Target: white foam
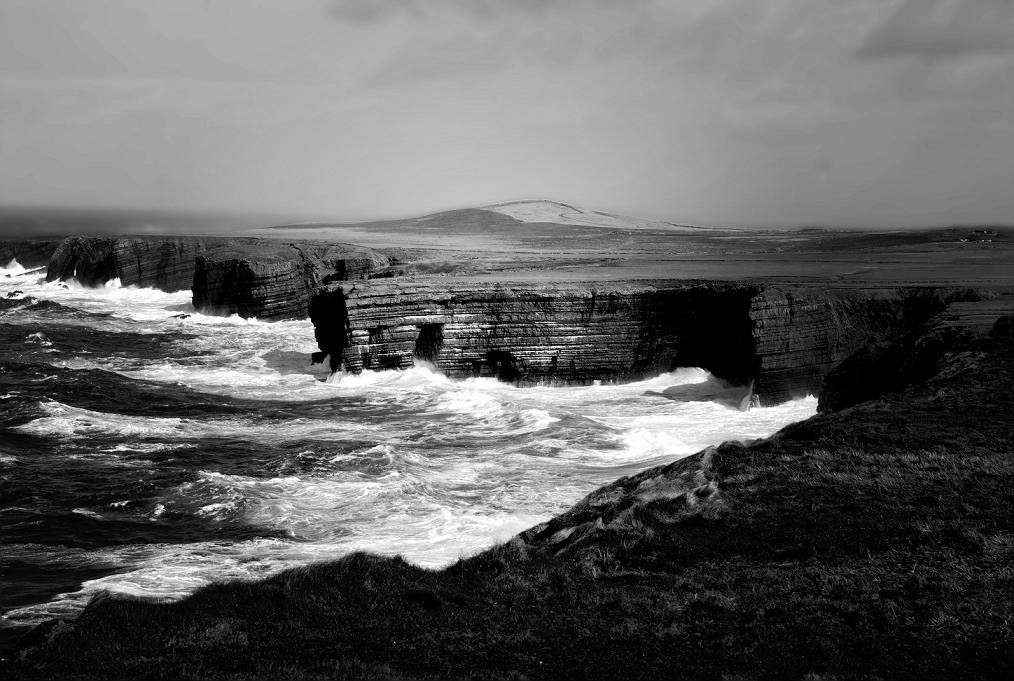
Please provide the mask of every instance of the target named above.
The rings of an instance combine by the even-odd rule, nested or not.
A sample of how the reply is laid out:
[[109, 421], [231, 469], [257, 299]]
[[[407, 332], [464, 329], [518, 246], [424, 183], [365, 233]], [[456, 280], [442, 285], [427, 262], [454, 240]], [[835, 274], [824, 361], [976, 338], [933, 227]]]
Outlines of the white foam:
[[230, 418], [212, 419], [208, 418], [196, 419], [169, 417], [154, 417], [132, 416], [95, 411], [71, 406], [55, 401], [40, 402], [39, 407], [46, 415], [11, 429], [16, 431], [38, 436], [78, 440], [98, 435], [137, 438], [171, 439], [174, 445], [179, 445], [178, 440], [243, 436], [266, 441], [286, 441], [300, 439], [328, 439], [339, 435], [360, 434], [377, 430], [380, 426], [368, 423], [301, 419], [291, 419], [269, 422]]
[[6, 278], [7, 276], [14, 277], [21, 276], [29, 271], [18, 262], [16, 258], [14, 258], [9, 261], [7, 265], [0, 267], [0, 277]]
[[35, 332], [27, 336], [25, 340], [26, 343], [39, 345], [43, 347], [52, 347], [52, 342], [41, 332]]

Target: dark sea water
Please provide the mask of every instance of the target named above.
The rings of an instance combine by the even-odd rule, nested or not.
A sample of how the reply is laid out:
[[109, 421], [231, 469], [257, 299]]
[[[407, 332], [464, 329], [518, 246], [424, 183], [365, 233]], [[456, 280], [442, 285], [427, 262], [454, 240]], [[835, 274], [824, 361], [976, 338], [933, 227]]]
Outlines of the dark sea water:
[[193, 314], [189, 291], [171, 294], [110, 284], [98, 290], [45, 281], [14, 263], [0, 270], [0, 633], [8, 642], [24, 628], [51, 617], [74, 615], [99, 591], [176, 599], [213, 580], [258, 578], [288, 568], [361, 550], [400, 555], [423, 566], [439, 567], [502, 540], [565, 509], [598, 486], [656, 464], [667, 463], [724, 440], [760, 438], [815, 412], [812, 397], [773, 407], [739, 411], [744, 389], [724, 386], [700, 369], [681, 369], [640, 383], [566, 388], [518, 388], [488, 379], [452, 381], [426, 368], [330, 377], [307, 364], [314, 345], [310, 321], [272, 323]]

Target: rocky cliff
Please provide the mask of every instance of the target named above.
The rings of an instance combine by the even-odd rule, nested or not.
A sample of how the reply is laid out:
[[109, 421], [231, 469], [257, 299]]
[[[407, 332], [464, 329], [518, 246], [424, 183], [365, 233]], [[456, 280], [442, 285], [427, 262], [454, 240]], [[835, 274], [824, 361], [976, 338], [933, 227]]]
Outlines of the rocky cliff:
[[754, 370], [749, 352], [749, 301], [758, 289], [750, 284], [673, 283], [666, 287], [620, 285], [601, 290], [587, 286], [519, 286], [503, 284], [421, 284], [371, 282], [328, 286], [312, 300], [311, 315], [321, 352], [330, 355], [332, 369], [356, 372], [366, 369], [405, 368], [426, 360], [451, 377], [492, 376], [520, 383], [589, 383], [596, 380], [626, 380], [667, 371], [675, 366], [708, 365], [718, 376], [736, 381], [748, 381]]
[[607, 288], [453, 282], [333, 284], [320, 289], [311, 301], [310, 312], [320, 350], [314, 361], [330, 357], [331, 369], [358, 372], [364, 369], [407, 368], [419, 361], [429, 362], [451, 377], [492, 376], [518, 383], [583, 384], [598, 380], [632, 380], [683, 366], [699, 366], [728, 381], [754, 384], [755, 394], [765, 402], [778, 402], [796, 395], [817, 393], [828, 370], [869, 341], [891, 337], [923, 321], [961, 293], [924, 289], [848, 290], [780, 288], [733, 282], [666, 282], [653, 285], [611, 285]]
[[371, 273], [390, 264], [387, 257], [371, 249], [341, 244], [329, 244], [309, 242], [285, 243], [258, 240], [240, 243], [228, 243], [214, 246], [196, 258], [193, 276], [193, 302], [196, 309], [215, 314], [234, 314], [265, 319], [306, 318], [311, 294], [320, 286], [329, 282], [365, 278]]
[[63, 280], [73, 278], [87, 286], [97, 286], [118, 278], [122, 284], [157, 288], [168, 291], [184, 290], [191, 287], [196, 257], [205, 251], [207, 240], [194, 238], [156, 238], [68, 237], [61, 242], [49, 262], [47, 280]]
[[915, 328], [956, 301], [976, 299], [986, 294], [976, 290], [926, 287], [889, 289], [836, 289], [828, 287], [767, 287], [751, 299], [749, 313], [751, 321], [752, 350], [756, 358], [758, 391], [766, 400], [775, 402], [808, 393], [818, 394], [825, 376], [845, 358], [869, 343], [888, 339]]
[[329, 281], [361, 278], [389, 264], [385, 255], [371, 249], [354, 246], [316, 242], [286, 242], [266, 239], [209, 237], [152, 238], [70, 237], [61, 242], [48, 261], [48, 280], [76, 279], [84, 285], [96, 286], [118, 278], [122, 284], [157, 288], [168, 291], [192, 289], [195, 309], [215, 314], [236, 314], [271, 319], [305, 317], [311, 292], [316, 287]]

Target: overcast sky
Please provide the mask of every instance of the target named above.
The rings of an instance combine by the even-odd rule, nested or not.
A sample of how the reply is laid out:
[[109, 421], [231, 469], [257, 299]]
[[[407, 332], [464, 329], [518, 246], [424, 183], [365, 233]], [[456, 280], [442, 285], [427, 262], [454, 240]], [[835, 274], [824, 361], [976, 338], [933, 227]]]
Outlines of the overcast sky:
[[598, 209], [714, 225], [911, 225], [1014, 221], [1014, 0], [401, 0], [0, 0], [0, 203], [264, 211], [348, 220], [402, 216], [521, 198], [547, 197]]

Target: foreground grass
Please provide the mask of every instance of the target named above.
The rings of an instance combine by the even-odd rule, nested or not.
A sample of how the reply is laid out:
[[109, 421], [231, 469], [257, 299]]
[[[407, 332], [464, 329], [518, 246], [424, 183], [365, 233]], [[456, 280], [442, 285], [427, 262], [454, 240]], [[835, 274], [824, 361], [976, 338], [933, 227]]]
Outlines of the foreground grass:
[[1014, 360], [1010, 341], [973, 342], [952, 358], [934, 381], [841, 412], [816, 417], [751, 448], [732, 444], [610, 484], [561, 516], [501, 546], [435, 573], [401, 561], [360, 554], [287, 572], [261, 582], [212, 585], [180, 603], [163, 605], [107, 598], [94, 601], [78, 620], [35, 631], [6, 678], [137, 679], [444, 679], [638, 679], [675, 678], [750, 679], [1010, 678], [1014, 662]]

